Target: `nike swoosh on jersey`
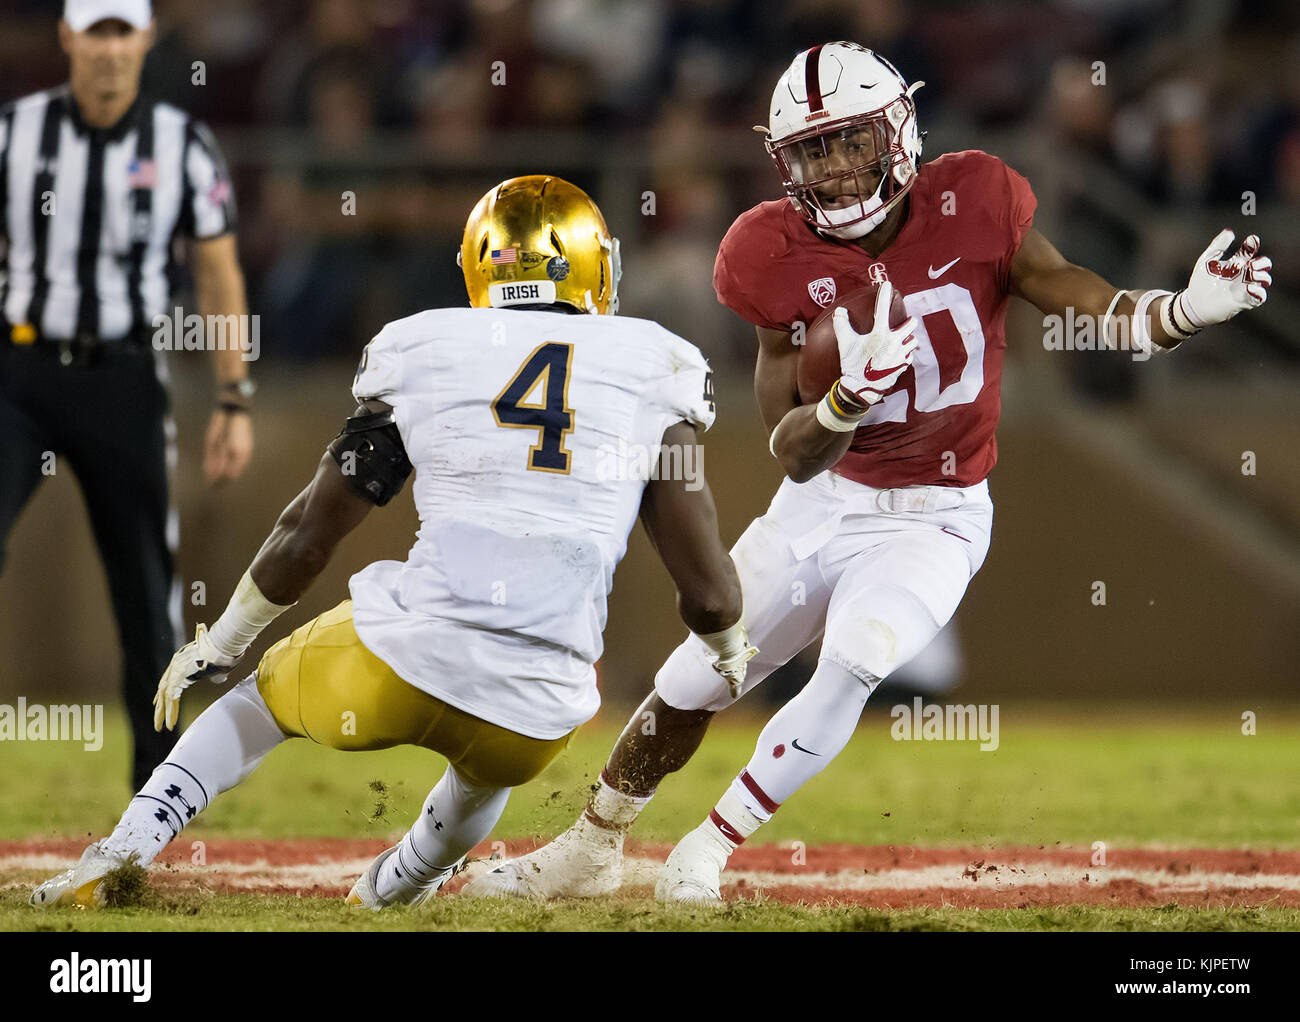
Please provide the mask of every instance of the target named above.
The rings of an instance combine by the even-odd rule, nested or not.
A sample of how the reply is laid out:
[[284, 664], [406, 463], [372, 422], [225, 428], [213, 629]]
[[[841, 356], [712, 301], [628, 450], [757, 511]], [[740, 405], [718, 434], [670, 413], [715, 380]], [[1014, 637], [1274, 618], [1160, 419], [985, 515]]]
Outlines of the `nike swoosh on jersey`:
[[816, 756], [822, 755], [806, 749], [799, 745], [798, 740], [794, 739], [790, 744], [797, 750], [809, 755]]
[[945, 273], [949, 269], [959, 261], [961, 257], [957, 257], [937, 270], [930, 266], [927, 271], [930, 279], [936, 279]]

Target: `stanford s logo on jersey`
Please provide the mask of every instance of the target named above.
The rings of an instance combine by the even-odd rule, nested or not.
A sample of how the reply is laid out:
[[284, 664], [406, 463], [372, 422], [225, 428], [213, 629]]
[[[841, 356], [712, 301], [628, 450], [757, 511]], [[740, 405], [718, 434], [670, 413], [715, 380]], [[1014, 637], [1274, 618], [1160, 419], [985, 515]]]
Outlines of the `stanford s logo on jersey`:
[[879, 284], [885, 282], [888, 278], [887, 270], [883, 262], [875, 262], [870, 265], [868, 269], [869, 279], [874, 283]]
[[830, 277], [823, 277], [808, 283], [807, 287], [811, 297], [820, 307], [828, 307], [834, 302], [836, 295], [836, 287], [834, 279]]

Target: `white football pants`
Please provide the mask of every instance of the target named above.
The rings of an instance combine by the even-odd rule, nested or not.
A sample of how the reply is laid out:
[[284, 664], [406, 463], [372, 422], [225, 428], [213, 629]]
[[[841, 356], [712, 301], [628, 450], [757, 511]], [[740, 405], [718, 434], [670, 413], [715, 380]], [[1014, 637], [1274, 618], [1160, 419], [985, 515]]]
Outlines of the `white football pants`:
[[[820, 654], [863, 680], [882, 679], [923, 650], [953, 614], [971, 578], [983, 563], [991, 538], [993, 508], [986, 481], [966, 488], [928, 486], [878, 490], [826, 471], [803, 485], [784, 480], [765, 515], [753, 521], [731, 551], [743, 590], [747, 635], [760, 652], [749, 664], [744, 688], [747, 692], [809, 644], [824, 636]], [[675, 708], [721, 710], [734, 703], [725, 680], [712, 669], [708, 649], [693, 634], [673, 652], [655, 677], [655, 690]]]

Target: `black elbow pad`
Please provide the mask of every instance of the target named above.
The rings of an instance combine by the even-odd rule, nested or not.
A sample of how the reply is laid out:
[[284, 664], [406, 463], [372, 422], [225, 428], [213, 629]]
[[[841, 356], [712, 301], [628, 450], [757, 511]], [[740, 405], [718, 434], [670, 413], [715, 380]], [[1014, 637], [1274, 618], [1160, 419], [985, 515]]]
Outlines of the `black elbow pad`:
[[343, 428], [327, 448], [354, 491], [371, 500], [378, 506], [384, 506], [400, 492], [413, 467], [407, 455], [391, 410], [348, 418]]

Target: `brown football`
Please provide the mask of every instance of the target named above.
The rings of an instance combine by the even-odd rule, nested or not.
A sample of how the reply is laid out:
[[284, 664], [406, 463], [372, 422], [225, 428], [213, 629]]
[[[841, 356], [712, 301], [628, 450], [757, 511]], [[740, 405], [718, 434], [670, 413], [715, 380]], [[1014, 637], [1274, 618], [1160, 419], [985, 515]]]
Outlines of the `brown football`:
[[[835, 308], [845, 306], [849, 311], [850, 322], [857, 331], [864, 333], [872, 329], [878, 284], [873, 283], [848, 294], [826, 309], [807, 329], [798, 359], [797, 374], [798, 388], [801, 402], [807, 405], [819, 401], [842, 374], [838, 344], [834, 334], [832, 316]], [[890, 309], [890, 326], [897, 327], [906, 321], [907, 314], [902, 297], [895, 288]]]

